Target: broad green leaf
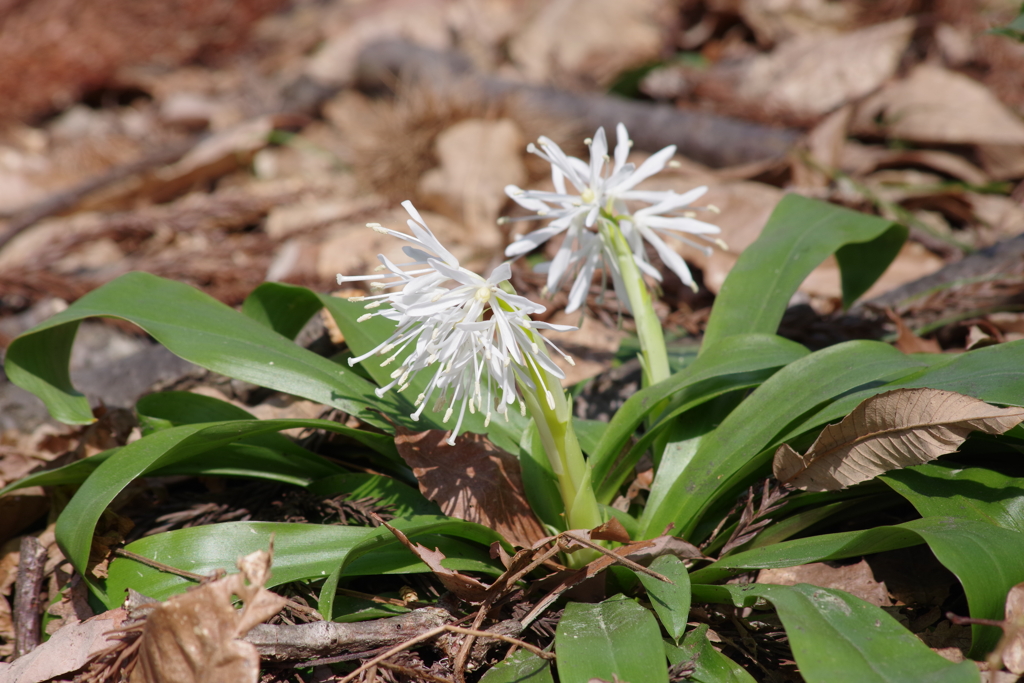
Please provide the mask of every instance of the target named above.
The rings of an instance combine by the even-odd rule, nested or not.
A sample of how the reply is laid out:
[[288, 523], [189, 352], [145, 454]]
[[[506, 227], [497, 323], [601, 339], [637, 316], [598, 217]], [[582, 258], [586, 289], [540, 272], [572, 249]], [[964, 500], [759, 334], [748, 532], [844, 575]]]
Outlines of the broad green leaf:
[[734, 661], [714, 649], [707, 637], [708, 625], [703, 623], [687, 635], [681, 646], [677, 647], [668, 643], [665, 644], [666, 653], [673, 666], [684, 662], [693, 667], [693, 672], [686, 680], [702, 683], [754, 683], [755, 679]]
[[520, 650], [508, 658], [498, 663], [493, 667], [480, 679], [480, 683], [553, 683], [549, 662], [525, 650]]
[[1024, 534], [1024, 479], [1009, 477], [989, 469], [974, 467], [960, 469], [954, 464], [940, 461], [888, 473], [879, 478], [908, 500], [922, 516], [947, 516], [986, 522]]
[[61, 514], [56, 525], [56, 537], [65, 555], [80, 572], [87, 576], [86, 567], [95, 526], [107, 505], [134, 479], [160, 468], [166, 468], [248, 437], [295, 427], [323, 429], [333, 431], [348, 429], [336, 423], [323, 420], [242, 420], [205, 424], [185, 425], [164, 429], [125, 446], [101, 463], [82, 485]]
[[669, 635], [677, 642], [684, 634], [688, 620], [691, 600], [690, 581], [686, 567], [679, 558], [671, 555], [665, 555], [654, 560], [650, 566], [651, 569], [669, 578], [673, 583], [667, 583], [641, 572], [636, 573], [647, 591], [652, 605]]
[[845, 395], [795, 424], [781, 439], [785, 441], [808, 430], [836, 421], [853, 411], [856, 406], [868, 397], [898, 388], [930, 388], [958, 392], [990, 403], [1020, 406], [1024, 405], [1024, 339], [982, 348], [947, 357], [934, 354], [913, 356], [922, 364], [918, 371], [886, 383], [867, 387]]
[[[273, 537], [274, 557], [269, 587], [297, 580], [324, 578], [363, 540], [378, 533], [377, 529], [350, 526], [259, 522], [230, 522], [183, 529], [143, 538], [126, 546], [126, 550], [170, 566], [201, 575], [221, 569], [234, 573], [236, 559], [256, 550], [268, 548]], [[486, 547], [477, 541], [492, 537], [462, 520], [433, 517], [397, 521], [395, 525], [429, 547], [439, 547], [446, 555], [445, 566], [453, 569], [478, 571], [496, 575], [500, 572], [489, 558]], [[110, 564], [105, 601], [111, 609], [119, 604], [129, 587], [156, 599], [163, 599], [183, 591], [195, 582], [125, 557], [117, 557]], [[348, 565], [346, 574], [352, 576], [425, 572], [430, 571], [408, 549], [395, 542], [378, 548], [372, 555], [363, 555]], [[472, 542], [448, 537], [448, 533], [468, 536]]]
[[524, 488], [528, 503], [538, 518], [554, 533], [565, 530], [564, 506], [555, 476], [552, 471], [543, 446], [540, 434], [535, 424], [530, 423], [523, 433], [518, 451]]
[[694, 596], [703, 601], [730, 603], [740, 607], [753, 607], [759, 598], [772, 602], [782, 621], [802, 676], [809, 683], [905, 683], [909, 681], [936, 683], [980, 683], [980, 675], [974, 662], [966, 661], [955, 664], [935, 653], [882, 609], [841, 591], [804, 584], [785, 586], [752, 584], [745, 586], [694, 586]]
[[808, 274], [830, 255], [835, 254], [841, 271], [844, 306], [848, 306], [872, 285], [896, 256], [908, 233], [906, 228], [883, 219], [859, 213], [828, 203], [789, 194], [779, 202], [758, 239], [741, 254], [721, 287], [706, 329], [701, 354], [708, 352], [720, 341], [732, 335], [747, 333], [774, 334], [792, 296]]
[[556, 629], [555, 642], [559, 680], [563, 683], [587, 683], [595, 677], [609, 682], [615, 680], [650, 683], [668, 683], [667, 662], [658, 625], [653, 615], [634, 601], [620, 596], [597, 604], [568, 603]]
[[323, 304], [318, 295], [307, 288], [280, 283], [268, 282], [257, 287], [243, 302], [242, 313], [287, 338], [294, 339], [309, 320], [323, 308]]
[[682, 394], [674, 401], [672, 414], [665, 417], [664, 424], [683, 411], [708, 398], [736, 388], [755, 385], [768, 377], [778, 368], [786, 365], [806, 355], [807, 351], [803, 346], [774, 335], [757, 334], [739, 336], [732, 338], [703, 354], [681, 371], [664, 381], [636, 393], [615, 413], [593, 452], [590, 461], [594, 469], [594, 481], [602, 482], [606, 479], [621, 452], [654, 407], [673, 395]]
[[41, 398], [54, 418], [70, 424], [88, 424], [94, 420], [87, 401], [71, 384], [68, 367], [72, 343], [80, 320], [92, 317], [114, 317], [134, 323], [180, 357], [218, 373], [342, 409], [385, 429], [390, 427], [375, 411], [390, 413], [397, 411], [395, 401], [376, 397], [372, 385], [345, 368], [300, 347], [256, 321], [220, 303], [192, 287], [144, 273], [129, 273], [87, 294], [63, 311], [13, 341], [7, 351], [5, 369], [11, 381]]
[[[1002, 619], [1005, 595], [1011, 587], [1024, 580], [1024, 534], [975, 520], [946, 517], [928, 517], [896, 525], [792, 540], [731, 555], [691, 574], [692, 584], [716, 582], [751, 569], [786, 567], [869, 554], [927, 543], [937, 559], [959, 579], [965, 590], [972, 617], [984, 619]], [[981, 656], [994, 646], [999, 634], [996, 628], [974, 625], [973, 630], [972, 656]]]
[[763, 451], [774, 444], [772, 439], [790, 423], [824, 403], [862, 386], [896, 379], [919, 369], [924, 363], [880, 342], [852, 341], [833, 346], [795, 360], [771, 376], [736, 408], [716, 429], [703, 436], [697, 451], [681, 474], [672, 482], [659, 505], [648, 504], [641, 521], [644, 537], [656, 535], [672, 522], [685, 538], [696, 528], [701, 516], [718, 498], [739, 490], [766, 466], [771, 454]]

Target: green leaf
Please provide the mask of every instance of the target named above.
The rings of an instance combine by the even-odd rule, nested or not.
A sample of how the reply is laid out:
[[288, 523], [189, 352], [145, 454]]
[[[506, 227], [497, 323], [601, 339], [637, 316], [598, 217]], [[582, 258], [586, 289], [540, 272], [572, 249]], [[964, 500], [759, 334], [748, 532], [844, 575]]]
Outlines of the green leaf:
[[594, 470], [594, 481], [602, 482], [606, 479], [621, 452], [654, 407], [673, 395], [679, 395], [673, 406], [673, 412], [661, 421], [662, 426], [682, 412], [707, 399], [733, 389], [757, 384], [769, 377], [775, 370], [807, 355], [807, 350], [801, 345], [774, 335], [757, 334], [736, 336], [701, 355], [685, 368], [668, 379], [632, 395], [614, 415], [593, 451], [590, 461]]
[[841, 591], [809, 585], [783, 586], [751, 584], [746, 586], [694, 586], [694, 596], [703, 601], [730, 603], [740, 607], [753, 607], [759, 598], [767, 600], [774, 605], [785, 628], [800, 672], [807, 683], [904, 683], [908, 681], [936, 683], [980, 683], [980, 675], [974, 662], [966, 661], [955, 664], [935, 653], [882, 609]]
[[259, 323], [191, 287], [144, 273], [129, 273], [85, 295], [68, 308], [13, 341], [7, 351], [5, 371], [12, 382], [39, 396], [56, 419], [72, 424], [88, 424], [94, 420], [86, 398], [73, 388], [68, 372], [71, 347], [79, 321], [92, 317], [115, 317], [136, 324], [177, 355], [200, 366], [228, 376], [339, 408], [385, 429], [391, 428], [375, 411], [391, 414], [397, 410], [395, 401], [376, 397], [372, 385], [343, 367], [302, 348]]
[[[691, 574], [692, 584], [716, 582], [751, 569], [786, 567], [869, 554], [927, 543], [939, 561], [959, 579], [965, 590], [972, 617], [983, 619], [1002, 619], [1005, 596], [1011, 587], [1024, 580], [1024, 534], [975, 520], [946, 517], [928, 517], [893, 526], [876, 527], [868, 530], [824, 535], [788, 541], [731, 555]], [[998, 630], [991, 627], [973, 625], [972, 656], [981, 656], [993, 647], [998, 639]]]
[[954, 464], [941, 461], [889, 472], [879, 478], [908, 500], [923, 517], [945, 516], [982, 521], [1024, 534], [1024, 479], [1009, 477], [989, 469], [975, 468], [958, 469]]
[[714, 649], [707, 637], [708, 625], [703, 623], [687, 635], [682, 645], [678, 647], [665, 643], [666, 654], [673, 666], [685, 662], [694, 668], [694, 672], [686, 679], [697, 683], [754, 683], [755, 679], [734, 661]]
[[644, 537], [656, 535], [669, 523], [674, 523], [684, 537], [691, 534], [706, 510], [720, 498], [725, 499], [746, 485], [767, 463], [771, 455], [764, 450], [774, 444], [773, 438], [789, 424], [818, 406], [856, 388], [905, 376], [919, 369], [925, 363], [880, 342], [852, 341], [826, 348], [790, 363], [770, 377], [737, 407], [715, 430], [704, 435], [696, 452], [685, 469], [674, 480], [657, 505], [648, 504], [640, 521]]
[[480, 683], [553, 683], [549, 662], [525, 650], [521, 650], [493, 667], [480, 679]]
[[136, 478], [160, 468], [166, 468], [246, 438], [294, 427], [323, 429], [331, 431], [351, 430], [336, 423], [323, 420], [244, 420], [215, 423], [176, 426], [156, 432], [124, 447], [101, 463], [82, 485], [61, 514], [56, 524], [56, 537], [65, 555], [82, 574], [87, 576], [86, 567], [95, 526], [104, 509], [128, 484]]
[[307, 288], [279, 283], [264, 283], [256, 288], [243, 302], [242, 313], [287, 338], [294, 339], [313, 315], [319, 312], [324, 307], [319, 296]]
[[[234, 572], [237, 559], [256, 550], [267, 549], [273, 537], [274, 553], [272, 572], [268, 587], [299, 580], [324, 578], [361, 542], [378, 533], [378, 529], [332, 525], [255, 522], [230, 522], [183, 529], [143, 538], [126, 546], [128, 551], [195, 574], [208, 574], [219, 569]], [[494, 537], [470, 523], [448, 518], [432, 517], [396, 521], [396, 525], [431, 548], [438, 547], [446, 554], [445, 566], [453, 569], [476, 571], [496, 575], [500, 572], [489, 558], [487, 549], [478, 541]], [[111, 608], [119, 605], [129, 587], [156, 599], [165, 599], [194, 585], [194, 581], [159, 570], [130, 558], [118, 557], [110, 563], [104, 602]], [[396, 542], [376, 548], [372, 555], [364, 555], [349, 563], [345, 574], [352, 576], [417, 573], [430, 571], [410, 551]], [[447, 537], [450, 533], [468, 537], [471, 542]]]
[[652, 605], [669, 635], [677, 642], [685, 632], [690, 610], [691, 596], [689, 575], [684, 564], [678, 557], [667, 555], [656, 558], [649, 568], [664, 575], [675, 583], [666, 583], [639, 571], [637, 575], [647, 591]]
[[563, 683], [588, 683], [593, 677], [612, 682], [616, 677], [623, 681], [651, 683], [668, 683], [667, 663], [657, 622], [652, 614], [634, 601], [620, 596], [597, 604], [568, 603], [556, 629], [555, 642], [559, 680]]
[[779, 202], [759, 238], [742, 253], [721, 287], [706, 329], [701, 354], [708, 352], [721, 340], [732, 335], [746, 333], [774, 334], [791, 297], [810, 272], [835, 252], [841, 270], [844, 306], [848, 306], [871, 286], [896, 256], [908, 233], [906, 228], [886, 220], [853, 211], [831, 204], [789, 193]]

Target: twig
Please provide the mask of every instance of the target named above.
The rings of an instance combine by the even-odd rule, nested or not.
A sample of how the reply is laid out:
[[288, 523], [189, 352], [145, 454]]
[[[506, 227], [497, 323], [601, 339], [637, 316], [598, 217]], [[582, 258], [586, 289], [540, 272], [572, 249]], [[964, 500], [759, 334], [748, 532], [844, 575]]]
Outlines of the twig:
[[24, 536], [21, 541], [14, 610], [15, 644], [14, 659], [29, 653], [39, 644], [40, 632], [40, 596], [47, 554], [46, 550], [34, 536]]
[[564, 532], [564, 537], [567, 537], [584, 546], [598, 551], [610, 558], [616, 563], [621, 564], [634, 571], [646, 574], [665, 583], [674, 584], [674, 582], [665, 576], [633, 561], [624, 556], [590, 541], [575, 535], [570, 532]]
[[115, 555], [127, 558], [149, 566], [163, 572], [168, 573], [199, 582], [206, 581], [209, 577], [179, 569], [124, 549], [119, 548], [114, 551]]
[[396, 646], [366, 662], [350, 674], [341, 679], [338, 683], [347, 683], [353, 680], [363, 672], [375, 667], [394, 655], [414, 645], [436, 637], [446, 632], [458, 633], [474, 637], [496, 639], [519, 646], [542, 658], [550, 660], [555, 659], [555, 655], [523, 641], [510, 636], [474, 629], [468, 629], [446, 624], [418, 635]]

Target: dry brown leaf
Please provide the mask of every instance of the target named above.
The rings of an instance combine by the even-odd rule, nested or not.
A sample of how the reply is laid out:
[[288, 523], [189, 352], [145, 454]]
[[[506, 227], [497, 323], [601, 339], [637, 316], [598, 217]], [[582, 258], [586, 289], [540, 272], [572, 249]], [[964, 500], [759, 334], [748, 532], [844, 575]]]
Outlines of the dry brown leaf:
[[461, 599], [473, 603], [479, 603], [485, 601], [491, 594], [491, 587], [484, 584], [471, 577], [444, 567], [440, 562], [447, 557], [437, 548], [432, 551], [421, 544], [412, 542], [405, 534], [389, 524], [382, 522], [396, 537], [405, 546], [427, 565], [446, 589]]
[[882, 119], [884, 132], [894, 138], [924, 143], [1012, 145], [1024, 145], [1024, 122], [999, 101], [986, 86], [968, 77], [925, 63], [915, 68], [907, 78], [886, 87], [859, 107], [854, 126], [855, 132], [878, 133], [876, 121]]
[[528, 177], [522, 154], [525, 142], [519, 126], [510, 119], [504, 118], [497, 120], [467, 119], [456, 123], [438, 135], [435, 144], [435, 152], [440, 164], [422, 175], [418, 190], [428, 207], [458, 219], [474, 232], [476, 246], [483, 250], [500, 250], [504, 238], [496, 220], [507, 200], [504, 189], [507, 185], [523, 185]]
[[670, 20], [673, 4], [664, 0], [554, 0], [543, 4], [526, 27], [511, 39], [509, 46], [510, 56], [528, 80], [542, 82], [573, 80], [593, 84], [608, 84], [623, 72], [658, 59], [665, 32]]
[[94, 656], [119, 642], [117, 636], [109, 633], [119, 628], [128, 615], [124, 609], [115, 609], [103, 613], [86, 621], [70, 625], [57, 631], [49, 640], [11, 664], [0, 663], [0, 679], [7, 683], [41, 683], [63, 677], [84, 667]]
[[1024, 675], [1024, 583], [1019, 583], [1009, 591], [1006, 601], [1004, 618], [1008, 625], [1004, 632], [1004, 636], [996, 650], [1001, 653], [1003, 665], [1014, 674]]
[[[131, 683], [201, 683], [220, 681], [258, 681], [260, 659], [255, 646], [240, 640], [252, 627], [267, 620], [284, 606], [286, 599], [267, 590], [263, 586], [270, 574], [271, 554], [265, 551], [258, 551], [238, 560], [239, 573], [230, 575], [164, 602], [149, 615], [141, 636], [138, 661], [130, 679]], [[237, 595], [244, 604], [242, 610], [235, 610], [232, 597]]]
[[414, 432], [398, 427], [396, 445], [400, 455], [412, 469], [424, 497], [438, 503], [444, 514], [471, 522], [479, 523], [494, 529], [514, 545], [528, 547], [547, 535], [533, 513], [526, 499], [518, 460], [492, 444], [482, 435], [466, 433], [457, 438], [455, 446], [446, 444], [447, 431], [438, 430]]
[[898, 389], [867, 399], [838, 424], [827, 426], [805, 454], [801, 455], [784, 443], [776, 452], [773, 467], [776, 478], [803, 490], [816, 491], [838, 490], [872, 478], [889, 470], [921, 464], [955, 451], [971, 432], [978, 431], [990, 434], [1001, 434], [1024, 420], [1024, 407], [998, 408], [977, 399], [954, 392], [926, 389]]
[[917, 353], [941, 353], [941, 347], [937, 341], [918, 337], [906, 324], [901, 317], [890, 308], [886, 308], [885, 312], [887, 316], [897, 327], [897, 338], [894, 344], [896, 348], [906, 354]]
[[743, 77], [739, 89], [740, 96], [749, 100], [764, 100], [801, 114], [820, 115], [873, 92], [894, 74], [916, 24], [914, 18], [905, 18], [839, 35], [801, 36], [787, 41], [770, 54], [753, 60]]
[[876, 606], [888, 607], [892, 604], [884, 582], [876, 580], [868, 563], [862, 560], [856, 564], [834, 567], [824, 563], [813, 563], [792, 567], [764, 569], [759, 572], [756, 583], [764, 584], [785, 585], [789, 586], [806, 583], [826, 588], [840, 589]]

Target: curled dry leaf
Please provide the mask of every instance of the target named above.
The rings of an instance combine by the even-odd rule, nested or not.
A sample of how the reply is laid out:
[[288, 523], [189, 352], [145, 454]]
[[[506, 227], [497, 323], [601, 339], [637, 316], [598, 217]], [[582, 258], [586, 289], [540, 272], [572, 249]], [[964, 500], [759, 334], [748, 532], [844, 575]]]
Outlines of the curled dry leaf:
[[497, 531], [514, 545], [528, 547], [547, 535], [526, 500], [519, 464], [516, 458], [495, 446], [482, 436], [468, 433], [459, 436], [454, 447], [446, 443], [447, 432], [440, 430], [413, 432], [399, 428], [396, 443], [399, 453], [411, 468], [425, 497], [438, 503], [445, 515], [484, 525]]
[[999, 408], [974, 398], [953, 392], [925, 388], [895, 390], [867, 399], [838, 424], [827, 426], [804, 455], [784, 444], [776, 451], [773, 467], [776, 478], [800, 489], [814, 491], [838, 490], [872, 478], [887, 471], [925, 463], [956, 450], [972, 431], [1001, 434], [1024, 420], [1024, 407]]
[[[251, 629], [274, 615], [285, 605], [286, 599], [267, 590], [263, 586], [270, 574], [271, 554], [264, 551], [258, 551], [238, 560], [239, 573], [230, 575], [164, 602], [151, 613], [147, 620], [141, 637], [138, 661], [130, 679], [131, 683], [186, 683], [206, 681], [236, 681], [240, 683], [258, 680], [260, 658], [254, 645], [238, 640]], [[242, 610], [235, 610], [232, 596], [238, 596], [244, 604]]]
[[481, 603], [489, 597], [491, 588], [473, 578], [442, 566], [441, 561], [446, 557], [437, 547], [432, 551], [421, 544], [412, 542], [404, 533], [383, 521], [383, 525], [395, 535], [397, 539], [425, 563], [441, 582], [444, 587], [461, 599], [473, 603]]
[[1020, 583], [1011, 588], [1008, 594], [1005, 607], [1005, 617], [1004, 636], [993, 654], [997, 653], [1001, 655], [1003, 665], [1010, 671], [1017, 675], [1024, 675], [1024, 583]]

